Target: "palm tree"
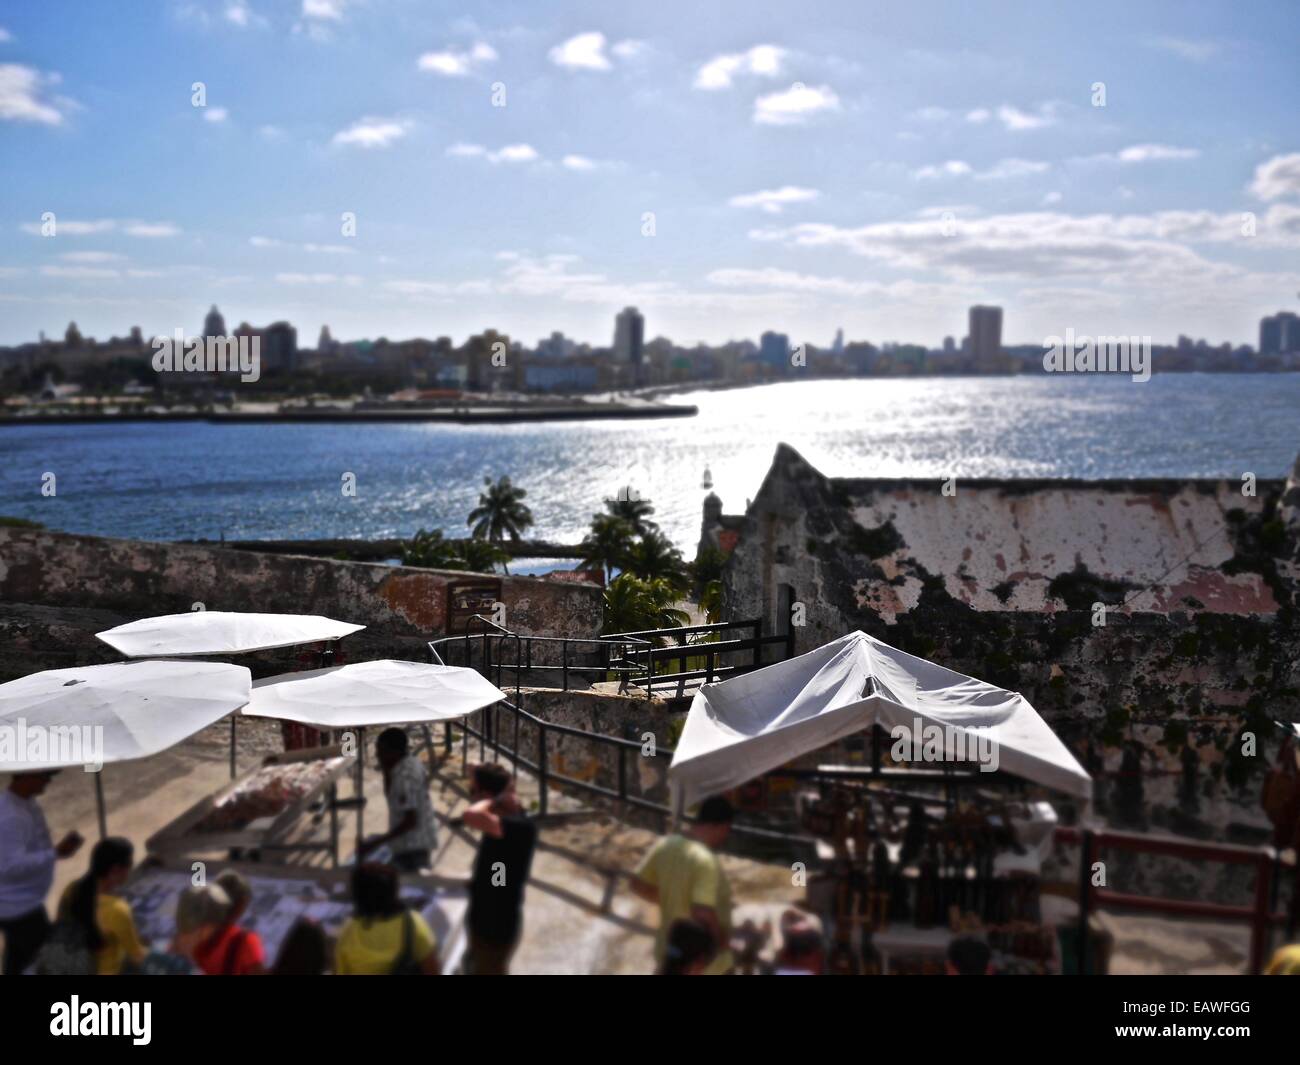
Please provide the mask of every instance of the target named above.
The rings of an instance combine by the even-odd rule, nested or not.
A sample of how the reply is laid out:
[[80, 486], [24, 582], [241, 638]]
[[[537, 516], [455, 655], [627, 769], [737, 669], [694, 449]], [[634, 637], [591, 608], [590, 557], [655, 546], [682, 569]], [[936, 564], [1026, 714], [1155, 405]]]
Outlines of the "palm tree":
[[[534, 523], [530, 508], [522, 502], [527, 493], [524, 489], [513, 486], [508, 476], [503, 476], [494, 483], [490, 477], [485, 478], [485, 491], [480, 494], [479, 505], [470, 512], [466, 523], [472, 525], [472, 538], [500, 543], [508, 536], [511, 541], [519, 541], [522, 532]], [[503, 561], [503, 569], [508, 573], [508, 566]]]
[[606, 507], [611, 516], [621, 518], [627, 522], [636, 536], [644, 537], [650, 532], [658, 530], [658, 524], [648, 519], [654, 512], [654, 508], [648, 500], [637, 498], [622, 498], [621, 493], [619, 498], [606, 500]]
[[680, 593], [684, 593], [688, 585], [686, 566], [679, 551], [664, 534], [654, 529], [644, 535], [640, 541], [633, 546], [628, 554], [625, 569], [645, 581], [664, 580]]
[[688, 615], [675, 607], [676, 593], [671, 586], [662, 581], [645, 581], [625, 572], [616, 578], [606, 587], [604, 595], [604, 613], [602, 631], [606, 633], [631, 632], [684, 625], [689, 621]]
[[456, 542], [455, 547], [464, 562], [465, 568], [474, 573], [494, 573], [499, 564], [507, 574], [509, 555], [501, 548], [492, 542], [484, 540], [467, 539]]
[[414, 537], [402, 546], [401, 555], [402, 565], [407, 566], [440, 569], [462, 569], [460, 558], [453, 543], [445, 539], [440, 530], [428, 531], [420, 529]]
[[615, 568], [621, 568], [625, 565], [633, 545], [634, 534], [631, 526], [624, 519], [607, 515], [594, 515], [590, 531], [582, 542], [583, 555], [580, 568], [601, 570], [608, 583]]

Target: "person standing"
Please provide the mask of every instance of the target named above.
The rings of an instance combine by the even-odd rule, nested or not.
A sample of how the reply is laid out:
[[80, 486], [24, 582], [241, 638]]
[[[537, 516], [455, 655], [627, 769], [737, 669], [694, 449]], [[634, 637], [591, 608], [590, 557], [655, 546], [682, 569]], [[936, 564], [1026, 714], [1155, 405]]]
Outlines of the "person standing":
[[57, 770], [14, 774], [6, 791], [0, 793], [0, 928], [5, 935], [4, 975], [18, 975], [26, 970], [49, 935], [51, 924], [45, 908], [45, 898], [53, 882], [55, 862], [75, 855], [84, 841], [75, 830], [66, 834], [57, 845], [52, 844], [44, 815], [36, 800], [46, 789]]
[[126, 966], [139, 966], [149, 950], [140, 940], [130, 903], [116, 893], [128, 880], [134, 861], [134, 849], [130, 841], [121, 837], [108, 837], [97, 842], [92, 850], [90, 865], [85, 875], [69, 884], [63, 893], [57, 911], [58, 921], [74, 926], [79, 933], [78, 937], [95, 956], [98, 975], [120, 975]]
[[260, 975], [266, 972], [264, 947], [258, 934], [240, 925], [240, 920], [251, 902], [251, 888], [247, 878], [235, 869], [225, 869], [215, 879], [215, 884], [223, 890], [230, 900], [230, 906], [221, 924], [210, 938], [200, 944], [193, 955], [196, 964], [206, 975]]
[[522, 933], [524, 894], [537, 841], [537, 826], [519, 803], [512, 775], [500, 764], [482, 764], [472, 770], [471, 804], [462, 817], [466, 826], [481, 832], [471, 883], [467, 920], [468, 936], [466, 970], [469, 975], [505, 975]]
[[661, 916], [655, 944], [655, 960], [661, 971], [667, 961], [669, 931], [678, 920], [695, 920], [710, 930], [716, 952], [704, 975], [730, 974], [735, 963], [731, 950], [731, 899], [729, 883], [717, 852], [729, 836], [733, 817], [732, 806], [724, 797], [708, 798], [702, 803], [695, 823], [685, 835], [675, 834], [661, 839], [646, 856], [631, 878], [631, 890], [639, 897], [658, 906]]
[[351, 880], [354, 913], [341, 930], [336, 944], [335, 973], [339, 975], [440, 975], [440, 966], [436, 937], [421, 915], [407, 908], [401, 900], [398, 871], [392, 866], [367, 862], [355, 867]]
[[360, 858], [387, 843], [392, 853], [391, 864], [401, 872], [416, 872], [430, 863], [432, 850], [437, 846], [436, 827], [427, 774], [423, 766], [409, 748], [409, 739], [404, 730], [394, 727], [381, 732], [376, 742], [376, 753], [383, 776], [389, 819], [389, 832], [366, 841], [360, 849]]

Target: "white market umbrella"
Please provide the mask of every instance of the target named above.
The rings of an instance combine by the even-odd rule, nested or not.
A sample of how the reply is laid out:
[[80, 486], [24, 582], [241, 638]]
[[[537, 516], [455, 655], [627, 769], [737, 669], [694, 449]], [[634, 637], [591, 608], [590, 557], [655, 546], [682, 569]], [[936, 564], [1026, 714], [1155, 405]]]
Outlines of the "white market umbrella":
[[251, 698], [242, 712], [247, 715], [291, 720], [325, 729], [436, 722], [460, 718], [505, 699], [507, 695], [473, 669], [395, 660], [379, 660], [301, 672], [287, 673], [259, 680], [253, 683]]
[[1025, 697], [895, 649], [859, 630], [813, 651], [724, 682], [702, 686], [696, 694], [668, 773], [681, 807], [729, 789], [876, 723], [886, 728], [940, 726], [948, 757], [969, 740], [982, 740], [995, 746], [1001, 769], [1090, 802], [1092, 779]]
[[141, 619], [97, 633], [97, 637], [128, 657], [211, 655], [228, 655], [335, 640], [362, 630], [364, 626], [311, 615], [233, 612], [197, 610], [191, 612]]
[[[0, 772], [17, 773], [82, 766], [94, 766], [143, 758], [170, 748], [249, 702], [252, 676], [247, 668], [223, 663], [154, 661], [145, 660], [48, 670], [0, 684]], [[96, 773], [101, 835], [105, 829], [101, 778]]]
[[[396, 660], [377, 660], [321, 669], [283, 674], [255, 681], [245, 715], [295, 721], [325, 729], [340, 729], [444, 721], [462, 718], [505, 699], [507, 695], [473, 669]], [[362, 740], [357, 763], [357, 842], [363, 838], [363, 812], [364, 744]]]

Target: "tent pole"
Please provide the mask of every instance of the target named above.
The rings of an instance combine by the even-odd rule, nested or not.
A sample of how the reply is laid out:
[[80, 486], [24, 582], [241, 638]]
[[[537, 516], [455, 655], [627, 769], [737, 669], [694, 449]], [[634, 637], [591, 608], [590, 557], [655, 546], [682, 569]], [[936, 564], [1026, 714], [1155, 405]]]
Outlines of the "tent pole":
[[360, 847], [364, 840], [364, 807], [365, 803], [364, 790], [365, 734], [364, 727], [358, 727], [358, 757], [356, 779], [357, 806], [356, 843], [358, 853], [356, 860], [360, 860]]
[[106, 811], [102, 783], [102, 770], [95, 772], [95, 788], [99, 831], [101, 840], [107, 837]]
[[234, 780], [237, 774], [236, 761], [236, 747], [237, 725], [239, 710], [231, 715], [230, 740], [229, 765], [230, 779]]

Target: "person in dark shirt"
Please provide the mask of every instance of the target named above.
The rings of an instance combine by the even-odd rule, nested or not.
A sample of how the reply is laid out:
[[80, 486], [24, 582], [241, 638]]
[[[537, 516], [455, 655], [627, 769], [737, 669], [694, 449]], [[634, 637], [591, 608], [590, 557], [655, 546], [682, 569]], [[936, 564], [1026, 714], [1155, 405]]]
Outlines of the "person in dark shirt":
[[471, 804], [463, 816], [465, 825], [482, 833], [471, 881], [467, 921], [468, 937], [466, 972], [471, 975], [505, 975], [521, 935], [523, 899], [537, 838], [537, 828], [518, 800], [511, 774], [500, 764], [482, 764], [472, 770]]

